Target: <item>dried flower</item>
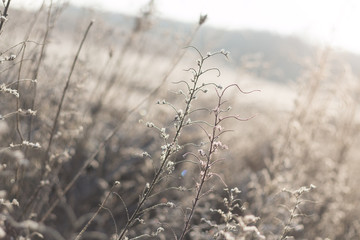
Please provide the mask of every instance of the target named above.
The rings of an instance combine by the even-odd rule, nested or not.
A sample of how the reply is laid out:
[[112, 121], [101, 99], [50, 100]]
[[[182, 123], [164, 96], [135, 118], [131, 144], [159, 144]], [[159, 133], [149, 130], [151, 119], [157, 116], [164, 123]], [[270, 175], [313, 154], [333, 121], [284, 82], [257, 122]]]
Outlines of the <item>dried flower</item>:
[[146, 125], [147, 127], [152, 128], [154, 127], [154, 124], [151, 122], [147, 122]]
[[200, 15], [199, 21], [199, 25], [200, 25], [204, 24], [207, 19], [207, 14], [203, 15]]

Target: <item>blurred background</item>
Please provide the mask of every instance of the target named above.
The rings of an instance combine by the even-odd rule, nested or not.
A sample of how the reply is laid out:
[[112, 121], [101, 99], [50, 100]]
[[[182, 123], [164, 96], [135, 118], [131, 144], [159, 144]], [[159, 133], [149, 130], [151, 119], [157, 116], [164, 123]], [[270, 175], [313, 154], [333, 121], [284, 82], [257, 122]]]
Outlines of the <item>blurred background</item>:
[[[96, 0], [61, 1], [69, 5], [64, 11], [63, 18], [58, 24], [66, 36], [74, 31], [75, 24], [68, 25], [69, 21], [78, 23], [87, 18], [101, 19], [103, 28], [107, 27], [113, 31], [124, 32], [132, 27], [132, 18], [140, 16], [144, 11], [151, 11], [147, 33], [154, 43], [159, 45], [159, 53], [164, 48], [168, 52], [181, 46], [184, 40], [192, 34], [200, 15], [208, 15], [206, 23], [195, 35], [192, 44], [205, 52], [224, 49], [230, 52], [230, 64], [225, 64], [232, 69], [231, 73], [238, 75], [240, 71], [245, 70], [255, 79], [266, 80], [265, 84], [282, 83], [274, 86], [279, 89], [279, 96], [285, 95], [291, 99], [286, 92], [281, 91], [286, 84], [291, 83], [299, 79], [304, 71], [323, 51], [331, 51], [332, 57], [331, 62], [340, 73], [348, 66], [356, 75], [360, 74], [359, 47], [360, 33], [356, 30], [356, 23], [360, 21], [360, 5], [358, 1], [323, 0], [314, 2], [310, 0], [302, 1], [290, 1], [282, 0], [268, 1], [264, 0], [246, 1], [200, 1], [181, 0], [169, 1], [154, 1], [150, 10], [146, 0], [100, 1]], [[43, 0], [12, 1], [13, 7], [34, 10], [41, 6]], [[268, 85], [269, 89], [259, 98], [268, 101], [267, 93], [271, 93], [271, 98], [276, 104], [280, 101], [288, 106], [289, 102], [286, 98], [281, 100], [275, 95], [272, 88]], [[107, 37], [102, 33], [97, 34], [98, 38], [103, 37], [113, 46], [121, 44], [124, 38], [114, 38], [109, 31]]]
[[[158, 0], [156, 3], [155, 16], [159, 18], [188, 23], [193, 23], [200, 14], [208, 14], [209, 18], [206, 25], [227, 30], [245, 30], [264, 31], [289, 37], [296, 37], [314, 44], [321, 45], [321, 44], [357, 53], [360, 53], [360, 48], [357, 43], [360, 39], [359, 33], [354, 31], [354, 27], [359, 20], [360, 3], [355, 0], [346, 1], [334, 0], [327, 1], [321, 0], [315, 2], [310, 0], [298, 1], [275, 0], [270, 2], [265, 0], [245, 1], [226, 0], [221, 2], [210, 0], [211, 1], [201, 0], [196, 1], [184, 0], [185, 1], [176, 0], [172, 1]], [[69, 2], [72, 6], [93, 8], [95, 10], [135, 16], [139, 13], [140, 9], [147, 4], [147, 0], [132, 0], [115, 1], [107, 0], [103, 1], [97, 0], [74, 0]], [[15, 1], [11, 4], [18, 8], [36, 9], [42, 4], [42, 0], [29, 0]]]

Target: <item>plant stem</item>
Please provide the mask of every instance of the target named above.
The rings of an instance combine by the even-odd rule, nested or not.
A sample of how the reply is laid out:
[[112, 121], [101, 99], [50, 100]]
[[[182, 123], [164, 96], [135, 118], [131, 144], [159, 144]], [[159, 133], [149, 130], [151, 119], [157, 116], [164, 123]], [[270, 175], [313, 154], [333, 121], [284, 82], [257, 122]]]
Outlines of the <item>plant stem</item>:
[[70, 73], [69, 74], [64, 88], [62, 94], [58, 107], [51, 131], [48, 145], [45, 154], [44, 167], [47, 163], [48, 164], [50, 156], [49, 155], [51, 148], [56, 129], [57, 127], [58, 121], [65, 97], [67, 91], [70, 83], [71, 78], [81, 50], [89, 31], [94, 22], [95, 21], [91, 21], [86, 30], [82, 40], [78, 49], [71, 67]]
[[[137, 207], [134, 212], [129, 219], [119, 235], [118, 240], [122, 240], [124, 237], [130, 226], [138, 216], [141, 209], [152, 192], [152, 191], [159, 179], [165, 168], [166, 164], [172, 153], [171, 147], [170, 146], [167, 150], [163, 160], [160, 167], [157, 171], [148, 189], [144, 194], [141, 199]], [[193, 86], [190, 92], [188, 100], [186, 104], [186, 108], [184, 112], [184, 116], [181, 118], [179, 126], [170, 145], [171, 146], [175, 146], [177, 144], [180, 133], [182, 129], [185, 124], [185, 120], [188, 115], [190, 111], [191, 105], [192, 100], [193, 100], [196, 93], [196, 89], [199, 78], [201, 76], [204, 59], [202, 58], [199, 64], [197, 73], [194, 78], [193, 82]]]

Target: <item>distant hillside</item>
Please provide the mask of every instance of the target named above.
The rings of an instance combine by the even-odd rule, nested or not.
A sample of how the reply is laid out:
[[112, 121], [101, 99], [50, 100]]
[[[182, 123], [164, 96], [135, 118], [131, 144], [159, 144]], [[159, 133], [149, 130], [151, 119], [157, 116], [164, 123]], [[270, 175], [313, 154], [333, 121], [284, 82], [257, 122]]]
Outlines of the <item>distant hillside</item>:
[[[284, 36], [264, 31], [243, 30], [233, 31], [229, 31], [208, 27], [205, 25], [198, 34], [195, 40], [194, 45], [206, 52], [222, 49], [230, 51], [233, 64], [240, 67], [244, 67], [261, 77], [271, 80], [279, 82], [296, 80], [303, 71], [307, 60], [314, 59], [321, 49], [293, 36]], [[171, 31], [185, 35], [190, 33], [195, 24], [191, 25], [164, 19], [157, 19], [153, 31], [155, 37], [158, 32]], [[349, 52], [333, 52], [333, 64], [338, 65], [345, 62], [349, 64], [356, 75], [360, 75], [360, 56]], [[103, 15], [106, 20], [115, 26], [132, 24], [133, 18], [119, 14], [107, 13]]]
[[[281, 36], [269, 32], [261, 31], [244, 30], [234, 31], [226, 31], [209, 28], [206, 28], [200, 37], [202, 43], [206, 43], [208, 41], [212, 41], [216, 42], [215, 48], [223, 48], [230, 51], [233, 62], [238, 66], [246, 68], [262, 77], [273, 80], [280, 81], [295, 80], [303, 70], [303, 63], [306, 58], [313, 58], [315, 47], [307, 44], [299, 39], [298, 38]], [[216, 39], [215, 41], [210, 39]]]
[[[317, 54], [319, 50], [316, 46], [311, 45], [298, 38], [290, 36], [284, 36], [264, 31], [243, 30], [233, 31], [227, 31], [208, 27], [205, 25], [198, 34], [193, 44], [200, 49], [206, 52], [222, 49], [230, 51], [233, 65], [240, 68], [245, 68], [260, 77], [275, 81], [282, 82], [291, 81], [297, 79], [304, 70], [306, 60], [313, 59]], [[85, 9], [69, 6], [64, 11], [57, 27], [62, 31], [70, 34], [76, 31], [77, 24], [85, 19], [92, 17], [100, 18], [105, 23], [116, 30], [122, 31], [132, 29], [134, 22], [134, 17], [109, 12], [97, 13], [89, 9]], [[154, 24], [148, 34], [153, 40], [162, 43], [163, 32], [171, 33], [174, 37], [185, 36], [190, 34], [196, 23], [192, 25], [163, 19], [155, 19]], [[353, 71], [358, 75], [360, 74], [360, 56], [347, 52], [333, 53], [334, 65], [339, 65], [338, 63], [346, 62], [351, 66]], [[117, 37], [109, 40], [121, 44], [124, 39]]]

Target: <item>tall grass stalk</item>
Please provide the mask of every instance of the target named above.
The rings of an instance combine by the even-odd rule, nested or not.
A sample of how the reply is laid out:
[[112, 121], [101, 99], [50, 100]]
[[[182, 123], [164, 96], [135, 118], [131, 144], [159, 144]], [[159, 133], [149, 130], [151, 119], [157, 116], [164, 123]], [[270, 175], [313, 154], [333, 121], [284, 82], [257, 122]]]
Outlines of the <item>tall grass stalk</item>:
[[56, 131], [58, 122], [58, 119], [60, 115], [67, 90], [68, 90], [71, 79], [71, 77], [75, 68], [79, 55], [85, 41], [90, 29], [95, 21], [92, 20], [89, 24], [85, 32], [78, 49], [72, 64], [66, 83], [62, 92], [61, 98], [59, 103], [58, 106], [55, 118], [53, 122], [53, 125], [51, 129], [50, 136], [47, 148], [45, 152], [44, 162], [43, 162], [44, 170], [45, 172], [45, 166], [49, 164], [50, 157], [49, 154], [50, 153], [54, 135]]
[[[5, 23], [7, 20], [8, 12], [11, 0], [8, 0], [6, 3], [3, 14], [0, 17], [1, 17], [0, 24], [0, 36], [2, 33], [3, 27]], [[3, 2], [4, 4], [4, 1]]]
[[[38, 80], [38, 78], [40, 67], [43, 61], [44, 55], [45, 57], [45, 52], [49, 35], [53, 27], [52, 25], [51, 27], [51, 14], [52, 10], [53, 2], [54, 1], [50, 0], [50, 3], [47, 15], [46, 26], [46, 30], [43, 39], [39, 57], [34, 71], [32, 79], [36, 80]], [[31, 101], [31, 109], [35, 109], [35, 105], [37, 96], [37, 81], [36, 81], [34, 85], [33, 95]], [[31, 141], [32, 131], [33, 117], [31, 116], [29, 117], [28, 126], [29, 130], [28, 131], [28, 141]], [[45, 0], [43, 3], [44, 4]]]
[[[214, 115], [213, 123], [209, 123], [212, 128], [210, 134], [205, 128], [201, 127], [208, 138], [209, 144], [208, 150], [206, 152], [200, 148], [198, 156], [191, 154], [199, 161], [200, 169], [200, 178], [196, 185], [196, 190], [195, 197], [192, 202], [192, 206], [190, 212], [187, 217], [183, 230], [178, 240], [183, 240], [188, 232], [190, 228], [192, 219], [197, 206], [199, 201], [207, 193], [203, 193], [204, 184], [211, 178], [215, 176], [218, 177], [225, 186], [227, 188], [226, 184], [219, 175], [212, 172], [211, 169], [219, 160], [214, 159], [215, 152], [228, 147], [220, 141], [220, 136], [229, 131], [230, 130], [223, 130], [222, 123], [226, 120], [231, 119], [235, 119], [239, 121], [246, 121], [252, 118], [243, 119], [236, 115], [223, 116], [223, 114], [229, 112], [230, 108], [226, 109], [223, 105], [228, 101], [223, 101], [224, 94], [230, 89], [234, 87], [242, 93], [246, 95], [255, 91], [246, 92], [242, 91], [238, 85], [232, 84], [219, 91], [220, 90], [216, 89], [216, 93], [218, 98], [218, 102], [216, 107], [211, 111]], [[201, 71], [194, 74], [201, 75]], [[202, 59], [205, 58], [201, 55]]]
[[[133, 223], [134, 223], [147, 200], [151, 195], [155, 186], [159, 181], [161, 177], [165, 170], [167, 164], [170, 158], [174, 153], [178, 152], [181, 148], [178, 142], [180, 134], [183, 129], [187, 124], [186, 121], [190, 113], [191, 109], [191, 105], [194, 100], [196, 95], [199, 90], [198, 88], [198, 84], [200, 77], [203, 73], [203, 67], [204, 61], [209, 57], [205, 57], [198, 62], [197, 71], [200, 74], [195, 74], [193, 79], [191, 81], [192, 86], [189, 86], [189, 95], [186, 100], [185, 110], [179, 115], [178, 122], [174, 136], [170, 142], [167, 141], [168, 136], [167, 133], [162, 130], [162, 135], [164, 139], [165, 144], [162, 152], [160, 160], [161, 164], [157, 170], [150, 184], [145, 187], [142, 194], [141, 194], [139, 202], [136, 208], [121, 231], [117, 239], [120, 240], [124, 239], [127, 232]], [[148, 123], [147, 126], [151, 128], [155, 127], [153, 123]], [[166, 102], [163, 103], [166, 104]]]

